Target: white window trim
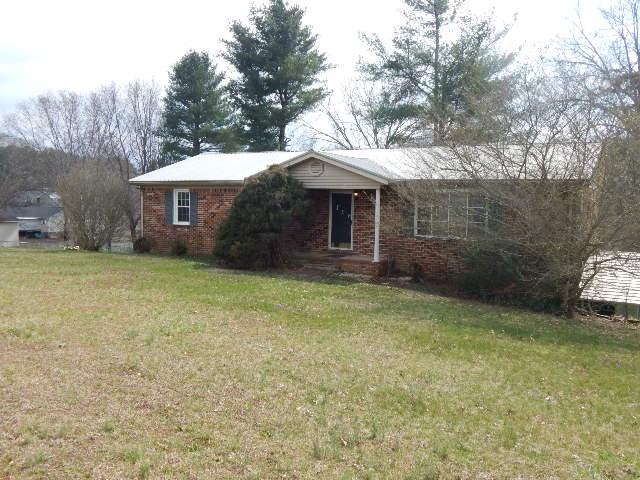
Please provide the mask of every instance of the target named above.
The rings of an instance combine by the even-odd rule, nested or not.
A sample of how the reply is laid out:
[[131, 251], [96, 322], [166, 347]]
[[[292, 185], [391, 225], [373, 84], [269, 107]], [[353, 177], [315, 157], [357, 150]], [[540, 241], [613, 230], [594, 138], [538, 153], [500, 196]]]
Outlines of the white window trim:
[[[469, 196], [477, 192], [466, 190], [444, 190], [435, 193], [444, 193], [448, 194], [449, 198], [447, 205], [447, 225], [450, 226], [451, 193], [464, 193], [466, 197], [465, 220], [465, 231], [464, 236], [450, 234], [446, 235], [420, 234], [418, 232], [418, 211], [419, 205], [417, 197], [414, 202], [414, 236], [418, 238], [433, 239], [455, 239], [468, 238], [469, 230], [469, 213], [471, 209], [469, 206]], [[484, 217], [484, 229], [485, 233], [489, 233], [489, 210], [486, 205], [486, 200], [485, 198]], [[429, 220], [429, 225], [432, 231], [433, 227], [433, 208], [431, 208], [431, 217]]]
[[[191, 198], [189, 189], [174, 189], [173, 196], [174, 194], [173, 201], [173, 224], [176, 225], [187, 226], [191, 224]], [[185, 193], [189, 194], [189, 221], [183, 222], [178, 221], [178, 193]]]

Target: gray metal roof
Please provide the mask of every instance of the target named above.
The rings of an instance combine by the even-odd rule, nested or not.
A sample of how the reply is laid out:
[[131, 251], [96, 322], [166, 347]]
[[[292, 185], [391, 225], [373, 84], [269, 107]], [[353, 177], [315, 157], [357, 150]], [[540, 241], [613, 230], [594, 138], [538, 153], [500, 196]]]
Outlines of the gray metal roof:
[[26, 207], [7, 207], [0, 210], [0, 218], [15, 220], [19, 218], [46, 219], [45, 220], [53, 216], [62, 211], [62, 208], [58, 206], [30, 206]]
[[585, 271], [583, 278], [588, 278], [593, 272], [594, 265], [603, 262], [592, 281], [583, 291], [582, 298], [587, 300], [640, 305], [640, 253], [628, 252], [606, 253], [598, 257], [593, 258]]
[[162, 183], [214, 182], [223, 183], [240, 183], [274, 165], [286, 165], [297, 160], [314, 156], [334, 161], [368, 176], [374, 176], [384, 181], [418, 178], [414, 165], [418, 150], [422, 156], [427, 154], [427, 149], [372, 150], [340, 150], [296, 152], [288, 152], [272, 151], [268, 152], [204, 153], [134, 178], [129, 181], [136, 185]]
[[[134, 178], [129, 181], [137, 185], [152, 184], [191, 183], [240, 183], [274, 165], [292, 165], [299, 159], [315, 156], [321, 159], [329, 160], [369, 177], [375, 176], [382, 182], [422, 179], [458, 180], [464, 177], [457, 166], [456, 157], [446, 148], [433, 146], [421, 148], [387, 149], [336, 150], [297, 152], [270, 151], [266, 152], [204, 153]], [[480, 146], [466, 147], [466, 154], [475, 159], [479, 175], [489, 178], [534, 178], [543, 173], [551, 178], [565, 179], [570, 178], [584, 178], [590, 175], [592, 165], [588, 165], [583, 168], [575, 153], [558, 147], [549, 158], [539, 159], [534, 153], [525, 153], [518, 147], [506, 147], [500, 154], [512, 160], [501, 165], [502, 170], [496, 170], [495, 159], [496, 152]]]

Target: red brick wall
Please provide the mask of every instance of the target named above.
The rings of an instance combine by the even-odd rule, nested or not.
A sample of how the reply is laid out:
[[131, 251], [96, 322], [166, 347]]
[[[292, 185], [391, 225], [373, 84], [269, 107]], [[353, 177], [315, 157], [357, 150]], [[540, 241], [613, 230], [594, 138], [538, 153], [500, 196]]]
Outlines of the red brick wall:
[[[165, 192], [173, 190], [166, 187], [146, 187], [142, 188], [144, 205], [144, 235], [152, 241], [154, 252], [171, 253], [177, 239], [183, 240], [187, 245], [189, 254], [199, 256], [212, 254], [216, 230], [227, 214], [240, 187], [197, 187], [189, 189], [198, 193], [197, 226], [183, 226], [167, 225], [165, 219]], [[389, 259], [392, 267], [401, 272], [410, 273], [417, 266], [427, 278], [443, 281], [449, 280], [463, 268], [459, 240], [418, 238], [411, 235], [401, 235], [394, 232], [386, 218], [398, 198], [390, 188], [382, 190], [381, 238], [380, 253], [382, 259]], [[375, 190], [359, 191], [354, 200], [353, 235], [353, 254], [373, 257]], [[302, 247], [317, 251], [328, 251], [329, 190], [310, 190], [309, 194], [313, 203], [314, 219], [308, 233], [299, 237]]]
[[464, 264], [461, 252], [461, 240], [446, 238], [430, 238], [416, 237], [412, 234], [398, 233], [399, 217], [395, 219], [389, 218], [395, 211], [399, 216], [399, 196], [390, 188], [385, 188], [382, 192], [381, 202], [382, 220], [380, 247], [381, 258], [387, 258], [391, 269], [405, 273], [412, 273], [417, 269], [428, 279], [439, 281], [448, 281], [462, 271]]
[[316, 251], [324, 251], [328, 249], [329, 202], [329, 190], [309, 190], [309, 195], [313, 204], [312, 208], [314, 212], [314, 217], [311, 224], [309, 235], [304, 243], [304, 247]]
[[215, 233], [221, 222], [225, 218], [240, 187], [230, 186], [199, 187], [188, 188], [193, 192], [197, 192], [198, 201], [197, 214], [197, 225], [191, 226], [167, 225], [165, 218], [165, 193], [174, 189], [166, 187], [142, 187], [143, 203], [143, 222], [144, 236], [152, 241], [153, 251], [161, 253], [170, 253], [179, 238], [187, 245], [189, 255], [200, 256], [211, 255], [214, 245]]
[[363, 255], [373, 258], [375, 231], [375, 190], [369, 190], [365, 191], [357, 191], [358, 195], [354, 197], [353, 239], [352, 237], [354, 253], [358, 255]]

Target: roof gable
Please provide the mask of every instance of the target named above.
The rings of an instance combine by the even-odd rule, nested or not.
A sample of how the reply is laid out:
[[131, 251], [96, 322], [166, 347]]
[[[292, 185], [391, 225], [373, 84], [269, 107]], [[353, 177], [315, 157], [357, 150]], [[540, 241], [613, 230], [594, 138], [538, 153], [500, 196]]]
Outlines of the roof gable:
[[351, 173], [364, 177], [374, 182], [385, 185], [389, 183], [389, 177], [383, 175], [381, 169], [375, 172], [376, 168], [375, 164], [363, 162], [359, 165], [349, 161], [355, 159], [347, 157], [343, 157], [326, 152], [318, 152], [311, 150], [280, 164], [284, 168], [289, 169], [309, 160], [315, 159], [320, 160], [328, 164]]

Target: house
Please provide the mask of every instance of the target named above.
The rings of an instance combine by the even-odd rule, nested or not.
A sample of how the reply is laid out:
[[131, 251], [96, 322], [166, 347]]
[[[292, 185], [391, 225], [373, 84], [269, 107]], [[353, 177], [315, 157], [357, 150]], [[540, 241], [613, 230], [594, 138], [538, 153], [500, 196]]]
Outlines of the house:
[[41, 237], [59, 237], [63, 235], [65, 224], [63, 210], [59, 200], [59, 196], [55, 193], [44, 190], [29, 190], [16, 193], [9, 203], [7, 207], [0, 209], [0, 217], [12, 220], [17, 221], [20, 234], [25, 235], [31, 235]]
[[[129, 181], [140, 188], [142, 234], [152, 242], [154, 252], [170, 253], [178, 240], [186, 243], [190, 255], [201, 256], [210, 255], [214, 247], [216, 230], [229, 212], [233, 201], [247, 179], [276, 164], [286, 169], [307, 188], [313, 203], [314, 219], [308, 231], [301, 232], [299, 246], [301, 250], [334, 256], [340, 263], [343, 269], [376, 274], [389, 267], [409, 273], [419, 269], [426, 277], [444, 281], [461, 271], [460, 240], [476, 228], [487, 228], [488, 214], [484, 201], [463, 190], [447, 194], [446, 202], [438, 209], [413, 207], [402, 215], [402, 228], [396, 228], [397, 221], [390, 212], [397, 212], [405, 208], [397, 192], [397, 187], [422, 177], [417, 166], [421, 163], [419, 157], [430, 153], [424, 149], [409, 150], [342, 150], [297, 152], [223, 153], [205, 153], [134, 178]], [[430, 177], [445, 182], [451, 180], [444, 171]]]
[[[591, 259], [584, 272], [583, 279], [587, 284], [582, 293], [581, 298], [599, 310], [618, 315], [640, 319], [640, 253], [630, 252], [620, 252], [616, 253], [607, 252]], [[587, 280], [592, 277], [591, 281], [587, 283]]]

